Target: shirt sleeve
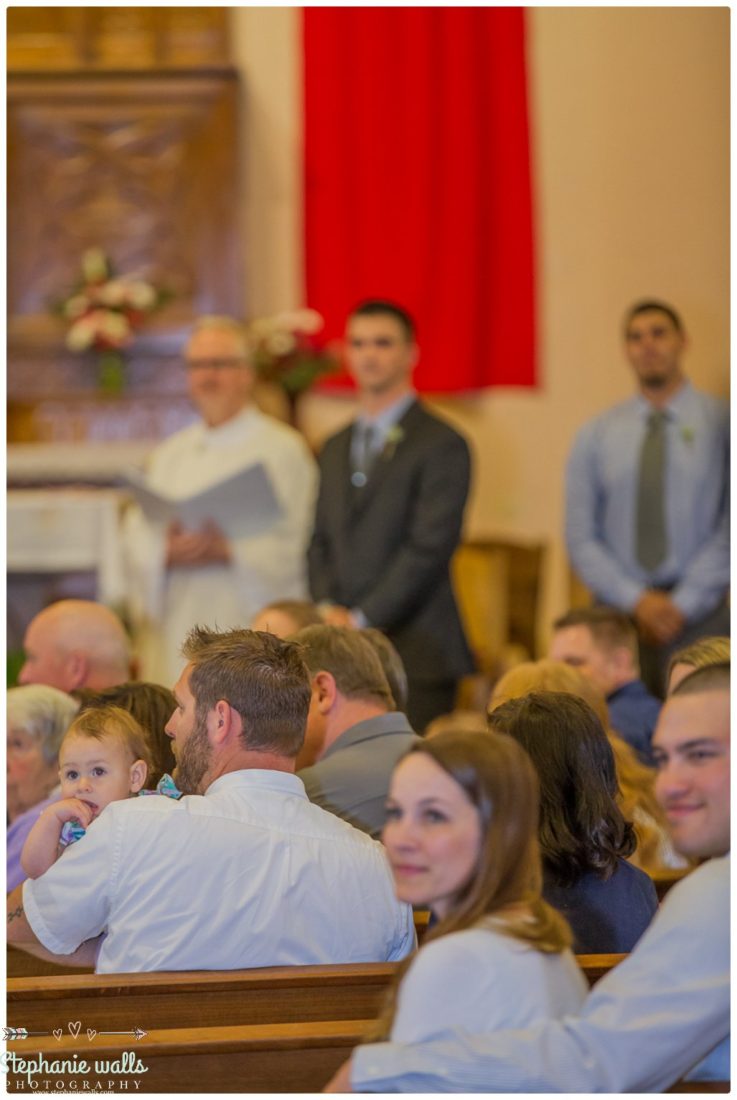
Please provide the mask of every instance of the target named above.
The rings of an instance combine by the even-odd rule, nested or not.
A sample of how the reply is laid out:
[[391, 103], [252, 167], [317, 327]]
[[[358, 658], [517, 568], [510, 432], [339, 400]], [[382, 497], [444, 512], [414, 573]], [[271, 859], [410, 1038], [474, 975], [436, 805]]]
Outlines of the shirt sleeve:
[[577, 573], [594, 594], [608, 603], [626, 611], [632, 611], [646, 587], [629, 576], [606, 545], [600, 533], [598, 514], [602, 504], [596, 474], [597, 457], [596, 452], [597, 421], [581, 428], [569, 457], [566, 474], [566, 514], [565, 529], [568, 554]]
[[353, 1056], [352, 1085], [357, 1091], [442, 1092], [600, 1092], [663, 1091], [723, 1044], [730, 1032], [729, 863], [721, 858], [695, 871], [669, 893], [658, 916], [631, 955], [595, 986], [579, 1016], [544, 1022], [524, 1031], [501, 1031], [486, 1035], [455, 1032], [452, 1037], [412, 1045], [378, 1044], [357, 1048]]
[[387, 961], [399, 961], [405, 958], [417, 949], [417, 937], [414, 922], [413, 910], [409, 904], [399, 904], [400, 912], [397, 931], [394, 942], [390, 950]]
[[23, 903], [26, 916], [34, 933], [44, 947], [57, 954], [71, 954], [86, 940], [96, 936], [106, 929], [117, 869], [117, 854], [115, 818], [109, 808], [94, 822], [82, 838], [64, 852], [52, 867], [36, 880], [27, 880], [23, 887]]

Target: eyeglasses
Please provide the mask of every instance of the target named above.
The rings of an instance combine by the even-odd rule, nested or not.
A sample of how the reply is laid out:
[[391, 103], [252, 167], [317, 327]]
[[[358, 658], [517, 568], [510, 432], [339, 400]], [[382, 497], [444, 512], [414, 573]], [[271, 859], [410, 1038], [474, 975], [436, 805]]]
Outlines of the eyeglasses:
[[185, 363], [188, 369], [211, 369], [230, 368], [239, 367], [247, 365], [247, 360], [243, 357], [233, 357], [231, 358], [218, 358], [186, 359]]

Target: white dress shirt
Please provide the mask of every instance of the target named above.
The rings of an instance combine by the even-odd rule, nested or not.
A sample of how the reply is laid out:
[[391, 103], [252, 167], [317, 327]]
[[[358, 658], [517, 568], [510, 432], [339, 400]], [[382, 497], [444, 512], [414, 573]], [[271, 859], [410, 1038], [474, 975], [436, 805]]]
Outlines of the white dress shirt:
[[80, 943], [107, 930], [97, 961], [98, 973], [202, 969], [232, 969], [267, 966], [399, 960], [416, 946], [411, 908], [395, 899], [391, 872], [381, 844], [307, 800], [302, 782], [292, 774], [266, 770], [242, 770], [219, 777], [203, 796], [187, 796], [178, 801], [160, 797], [111, 802], [77, 843], [70, 847], [42, 877], [24, 883], [24, 909], [31, 928], [43, 945], [56, 954], [72, 953]]

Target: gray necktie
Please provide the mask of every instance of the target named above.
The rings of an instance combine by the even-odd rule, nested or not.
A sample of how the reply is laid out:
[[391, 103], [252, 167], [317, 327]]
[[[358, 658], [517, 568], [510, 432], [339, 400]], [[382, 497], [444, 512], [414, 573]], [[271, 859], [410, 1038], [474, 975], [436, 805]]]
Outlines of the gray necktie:
[[647, 431], [644, 437], [640, 454], [637, 507], [636, 548], [638, 560], [646, 570], [653, 571], [667, 556], [665, 497], [666, 414], [661, 411], [654, 411], [649, 415]]
[[360, 488], [365, 485], [376, 457], [376, 444], [377, 432], [373, 425], [359, 422], [355, 429], [358, 435], [357, 446], [355, 451], [356, 465], [350, 481], [355, 487]]

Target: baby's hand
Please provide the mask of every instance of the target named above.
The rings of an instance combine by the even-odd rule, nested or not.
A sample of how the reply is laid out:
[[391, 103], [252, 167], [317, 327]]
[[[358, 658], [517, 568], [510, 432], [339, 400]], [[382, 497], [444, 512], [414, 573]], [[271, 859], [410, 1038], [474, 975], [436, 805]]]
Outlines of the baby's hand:
[[68, 821], [75, 820], [86, 829], [90, 824], [94, 816], [93, 811], [87, 803], [77, 798], [67, 798], [54, 803], [43, 812], [50, 817], [54, 817], [61, 825]]

